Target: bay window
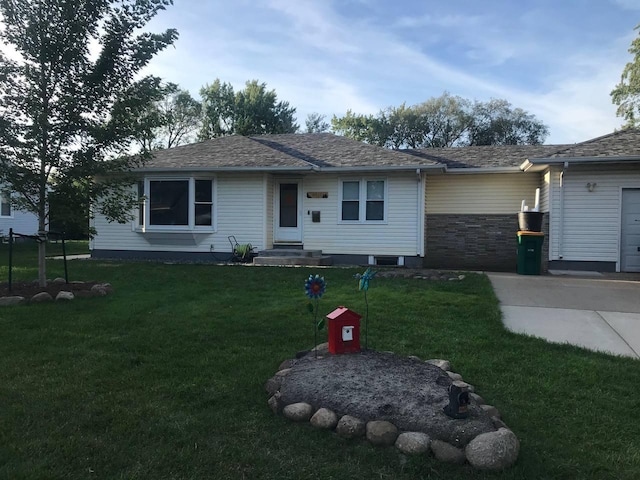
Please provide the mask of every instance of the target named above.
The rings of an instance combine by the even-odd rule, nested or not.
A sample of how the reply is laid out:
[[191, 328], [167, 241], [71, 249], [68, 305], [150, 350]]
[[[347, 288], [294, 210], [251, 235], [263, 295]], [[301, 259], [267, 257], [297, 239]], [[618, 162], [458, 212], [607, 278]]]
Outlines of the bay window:
[[179, 230], [202, 229], [212, 229], [214, 225], [214, 180], [209, 179], [192, 178], [149, 178], [142, 182], [138, 182], [138, 195], [141, 200], [138, 215], [138, 227], [154, 229], [155, 227]]

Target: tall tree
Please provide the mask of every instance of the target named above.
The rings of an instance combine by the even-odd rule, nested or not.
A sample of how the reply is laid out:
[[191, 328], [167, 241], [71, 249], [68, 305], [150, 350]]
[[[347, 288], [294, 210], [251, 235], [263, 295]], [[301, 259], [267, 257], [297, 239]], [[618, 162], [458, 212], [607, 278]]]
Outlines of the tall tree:
[[321, 133], [328, 132], [331, 127], [331, 125], [324, 120], [326, 119], [325, 115], [320, 114], [316, 112], [314, 112], [310, 114], [309, 113], [305, 121], [306, 133]]
[[[624, 118], [625, 122], [624, 127], [636, 127], [640, 125], [640, 33], [638, 37], [633, 40], [628, 50], [633, 56], [633, 60], [627, 63], [623, 70], [620, 81], [611, 92], [612, 102], [618, 106], [617, 111], [617, 116]], [[640, 25], [636, 25], [635, 30], [640, 30]]]
[[506, 100], [492, 100], [488, 102], [473, 102], [446, 92], [439, 97], [435, 97], [417, 105], [411, 106], [402, 105], [381, 110], [376, 116], [355, 114], [350, 109], [344, 117], [333, 116], [332, 121], [332, 128], [335, 133], [372, 144], [394, 149], [407, 148], [422, 148], [451, 147], [468, 145], [531, 144], [541, 144], [548, 133], [547, 127], [533, 116], [521, 109], [513, 109]]
[[278, 101], [275, 90], [267, 90], [266, 83], [260, 83], [256, 80], [247, 81], [244, 89], [236, 93], [230, 83], [223, 83], [217, 78], [213, 84], [204, 86], [200, 91], [202, 102], [202, 124], [199, 135], [201, 140], [234, 134], [245, 135], [295, 133], [299, 128], [294, 117], [296, 109], [292, 107], [285, 101]]
[[[16, 193], [16, 207], [37, 214], [40, 238], [45, 238], [48, 219], [47, 202], [48, 193], [75, 183], [81, 185], [89, 201], [101, 199], [94, 207], [111, 221], [126, 221], [137, 200], [125, 173], [142, 162], [143, 158], [124, 155], [138, 132], [137, 118], [157, 96], [161, 80], [148, 76], [140, 78], [140, 72], [156, 53], [175, 41], [177, 33], [173, 28], [157, 34], [141, 30], [157, 13], [172, 4], [172, 0], [0, 0], [0, 10], [5, 26], [0, 33], [0, 42], [16, 53], [16, 60], [11, 60], [0, 52], [0, 181]], [[39, 242], [39, 283], [46, 284], [45, 260], [45, 242]], [[96, 51], [90, 51], [90, 45], [96, 45]], [[49, 182], [55, 173], [56, 183]], [[103, 181], [93, 182], [97, 176]]]
[[519, 108], [512, 108], [511, 104], [505, 100], [493, 99], [487, 102], [476, 102], [472, 111], [472, 121], [467, 134], [469, 145], [517, 145], [528, 144], [533, 145], [542, 144], [549, 132], [547, 126], [536, 119], [534, 115], [530, 114]]
[[138, 120], [140, 128], [140, 134], [136, 140], [144, 151], [173, 147], [193, 141], [195, 135], [201, 124], [201, 115], [202, 107], [199, 101], [195, 100], [188, 91], [182, 90], [175, 83], [166, 83], [159, 92], [160, 98], [152, 103], [143, 111], [141, 116]]

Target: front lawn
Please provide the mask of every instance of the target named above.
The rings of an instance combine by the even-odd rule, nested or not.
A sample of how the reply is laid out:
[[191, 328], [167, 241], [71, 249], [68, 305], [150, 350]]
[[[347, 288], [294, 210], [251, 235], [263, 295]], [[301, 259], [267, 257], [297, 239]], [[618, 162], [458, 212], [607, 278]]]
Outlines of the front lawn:
[[[470, 274], [461, 282], [434, 282], [411, 279], [373, 279], [370, 290], [370, 347], [423, 358], [445, 358], [490, 403], [497, 406], [522, 443], [520, 457], [515, 467], [500, 475], [481, 474], [466, 466], [445, 465], [431, 458], [406, 458], [393, 449], [375, 448], [362, 441], [345, 441], [332, 434], [274, 416], [268, 407], [263, 385], [284, 359], [312, 346], [313, 334], [302, 286], [309, 273], [321, 273], [329, 284], [320, 306], [324, 314], [343, 304], [363, 313], [364, 305], [352, 274], [363, 269], [315, 269], [77, 261], [70, 262], [70, 280], [95, 280], [113, 283], [114, 293], [109, 297], [76, 300], [69, 304], [19, 306], [0, 309], [0, 478], [282, 479], [419, 479], [500, 478], [633, 479], [640, 473], [640, 435], [637, 431], [640, 362], [518, 336], [503, 330], [496, 298], [485, 276]], [[37, 271], [26, 262], [16, 274], [22, 279], [35, 279]], [[62, 274], [62, 261], [49, 261], [49, 279]], [[7, 279], [4, 249], [0, 253], [0, 282]]]

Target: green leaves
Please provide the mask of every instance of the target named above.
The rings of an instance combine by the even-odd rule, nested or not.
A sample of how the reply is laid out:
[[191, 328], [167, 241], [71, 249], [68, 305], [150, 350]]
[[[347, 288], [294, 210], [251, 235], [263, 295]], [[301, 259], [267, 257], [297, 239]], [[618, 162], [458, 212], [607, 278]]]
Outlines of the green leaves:
[[[620, 83], [611, 91], [612, 103], [618, 105], [617, 112], [617, 116], [622, 117], [626, 122], [624, 127], [635, 127], [640, 125], [640, 32], [637, 38], [633, 40], [628, 51], [634, 56], [632, 61], [627, 63], [622, 72]], [[634, 29], [640, 31], [640, 24]]]

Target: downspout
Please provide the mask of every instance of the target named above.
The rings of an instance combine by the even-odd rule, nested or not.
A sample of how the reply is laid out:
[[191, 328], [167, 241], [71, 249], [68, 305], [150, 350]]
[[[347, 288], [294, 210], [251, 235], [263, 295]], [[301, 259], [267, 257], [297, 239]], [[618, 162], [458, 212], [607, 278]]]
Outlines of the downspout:
[[564, 184], [564, 178], [566, 170], [569, 166], [569, 161], [564, 161], [563, 169], [560, 175], [560, 208], [559, 223], [558, 246], [558, 257], [561, 261], [563, 258], [563, 248], [564, 226], [564, 205], [565, 201]]
[[425, 203], [425, 195], [423, 187], [424, 183], [420, 167], [416, 169], [417, 183], [417, 212], [418, 216], [416, 245], [417, 249], [417, 255], [420, 257], [424, 257], [424, 253], [425, 217], [424, 207]]

